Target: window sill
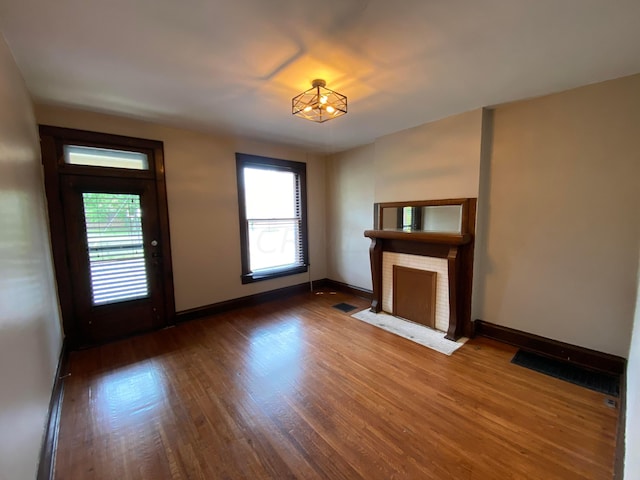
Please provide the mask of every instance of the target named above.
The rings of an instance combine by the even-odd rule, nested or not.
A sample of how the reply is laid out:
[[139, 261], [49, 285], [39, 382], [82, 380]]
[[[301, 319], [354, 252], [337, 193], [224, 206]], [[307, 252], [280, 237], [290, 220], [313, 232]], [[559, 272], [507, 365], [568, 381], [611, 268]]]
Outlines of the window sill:
[[301, 265], [299, 266], [266, 270], [255, 272], [246, 273], [241, 276], [241, 280], [242, 284], [246, 284], [292, 275], [308, 272], [308, 265]]

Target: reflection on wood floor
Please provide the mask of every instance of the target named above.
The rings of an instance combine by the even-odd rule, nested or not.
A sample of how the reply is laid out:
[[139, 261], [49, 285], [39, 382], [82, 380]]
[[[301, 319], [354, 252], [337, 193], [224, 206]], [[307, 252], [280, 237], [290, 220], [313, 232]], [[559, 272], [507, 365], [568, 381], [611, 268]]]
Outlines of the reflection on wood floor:
[[617, 411], [604, 405], [606, 396], [508, 363], [516, 349], [487, 339], [473, 339], [449, 357], [357, 320], [330, 306], [343, 301], [364, 309], [368, 302], [348, 295], [315, 295], [310, 293], [239, 310], [97, 348], [72, 353], [63, 406], [55, 476], [56, 480], [213, 479], [612, 479]]

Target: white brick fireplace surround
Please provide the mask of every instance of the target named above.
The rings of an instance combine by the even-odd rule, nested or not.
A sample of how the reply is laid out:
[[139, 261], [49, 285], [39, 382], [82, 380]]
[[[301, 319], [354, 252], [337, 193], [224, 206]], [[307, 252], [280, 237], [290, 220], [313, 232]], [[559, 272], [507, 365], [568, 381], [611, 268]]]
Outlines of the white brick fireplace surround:
[[382, 310], [393, 315], [393, 266], [396, 265], [421, 270], [437, 272], [436, 301], [435, 328], [440, 331], [447, 332], [449, 325], [449, 290], [448, 267], [447, 259], [401, 253], [389, 252], [383, 252], [382, 269]]

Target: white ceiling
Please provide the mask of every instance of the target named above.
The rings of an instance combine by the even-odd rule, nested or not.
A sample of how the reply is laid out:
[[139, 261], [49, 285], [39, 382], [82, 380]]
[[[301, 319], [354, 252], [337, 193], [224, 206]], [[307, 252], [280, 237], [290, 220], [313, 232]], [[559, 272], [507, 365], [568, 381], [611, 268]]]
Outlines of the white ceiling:
[[[0, 0], [0, 28], [36, 102], [75, 107], [137, 118], [185, 128], [236, 134], [274, 142], [301, 146], [311, 151], [337, 151], [371, 142], [380, 136], [461, 112], [640, 72], [640, 0], [181, 0]], [[348, 96], [349, 114], [321, 125], [291, 116], [291, 97], [308, 88], [313, 78], [325, 78], [328, 87]]]

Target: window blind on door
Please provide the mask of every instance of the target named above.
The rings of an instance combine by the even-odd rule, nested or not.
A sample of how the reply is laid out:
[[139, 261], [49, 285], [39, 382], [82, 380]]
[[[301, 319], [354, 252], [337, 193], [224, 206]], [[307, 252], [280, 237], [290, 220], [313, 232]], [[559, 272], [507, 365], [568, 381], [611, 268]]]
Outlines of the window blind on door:
[[105, 193], [84, 192], [83, 197], [83, 204], [90, 271], [93, 306], [147, 297], [149, 292], [144, 250], [140, 196], [135, 194]]

